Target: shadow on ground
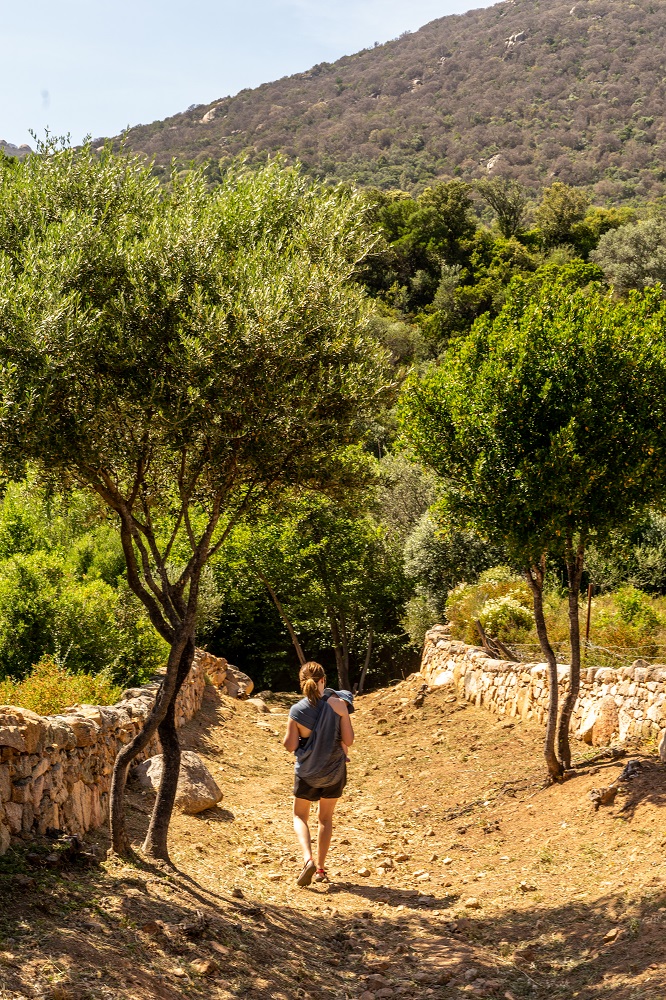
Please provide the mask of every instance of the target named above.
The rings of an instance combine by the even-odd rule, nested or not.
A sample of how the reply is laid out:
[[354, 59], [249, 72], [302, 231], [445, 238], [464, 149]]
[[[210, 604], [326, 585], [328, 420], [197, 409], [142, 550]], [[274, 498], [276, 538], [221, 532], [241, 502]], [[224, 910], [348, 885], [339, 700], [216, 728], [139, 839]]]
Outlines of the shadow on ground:
[[[183, 872], [141, 862], [89, 869], [71, 863], [54, 872], [26, 862], [25, 854], [13, 850], [0, 861], [0, 986], [13, 997], [43, 996], [58, 1000], [86, 1000], [99, 997], [172, 999], [185, 996], [273, 998], [355, 998], [369, 986], [382, 989], [369, 975], [379, 976], [396, 997], [420, 997], [577, 998], [584, 1000], [655, 1000], [666, 996], [664, 977], [666, 893], [659, 883], [634, 900], [618, 894], [555, 908], [535, 905], [454, 918], [455, 896], [446, 896], [420, 904], [416, 894], [393, 892], [389, 903], [383, 890], [349, 883], [299, 891], [317, 895], [322, 908], [316, 917], [300, 908], [298, 889], [290, 905], [277, 905], [210, 891]], [[335, 913], [336, 898], [344, 892], [366, 899], [368, 907], [352, 915]]]

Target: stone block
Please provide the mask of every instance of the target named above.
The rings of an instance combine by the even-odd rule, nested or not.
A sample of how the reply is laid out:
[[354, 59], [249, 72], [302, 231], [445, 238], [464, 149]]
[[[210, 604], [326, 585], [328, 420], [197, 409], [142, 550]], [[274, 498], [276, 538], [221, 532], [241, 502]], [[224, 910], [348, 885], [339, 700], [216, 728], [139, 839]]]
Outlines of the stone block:
[[592, 745], [597, 746], [608, 746], [612, 741], [613, 736], [619, 733], [619, 716], [618, 709], [613, 698], [608, 696], [601, 701], [595, 721], [592, 728]]
[[8, 801], [11, 797], [11, 792], [12, 788], [11, 783], [9, 769], [8, 765], [4, 764], [0, 766], [0, 802]]
[[23, 808], [21, 804], [14, 802], [6, 802], [4, 806], [5, 812], [5, 818], [11, 834], [16, 835], [20, 834], [22, 830]]

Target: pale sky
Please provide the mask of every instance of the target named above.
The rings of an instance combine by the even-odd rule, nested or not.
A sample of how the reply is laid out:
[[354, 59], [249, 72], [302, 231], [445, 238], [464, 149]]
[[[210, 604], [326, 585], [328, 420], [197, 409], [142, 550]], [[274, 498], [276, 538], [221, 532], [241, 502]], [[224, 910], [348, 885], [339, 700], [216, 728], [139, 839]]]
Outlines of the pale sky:
[[58, 136], [69, 133], [75, 143], [88, 133], [94, 137], [115, 135], [128, 125], [151, 122], [184, 110], [191, 104], [205, 103], [345, 55], [416, 29], [435, 18], [491, 4], [495, 0], [216, 0], [112, 0], [25, 0], [13, 4], [6, 0], [2, 5], [2, 57], [0, 61], [0, 139], [17, 144], [30, 142], [29, 129], [43, 136], [45, 126]]

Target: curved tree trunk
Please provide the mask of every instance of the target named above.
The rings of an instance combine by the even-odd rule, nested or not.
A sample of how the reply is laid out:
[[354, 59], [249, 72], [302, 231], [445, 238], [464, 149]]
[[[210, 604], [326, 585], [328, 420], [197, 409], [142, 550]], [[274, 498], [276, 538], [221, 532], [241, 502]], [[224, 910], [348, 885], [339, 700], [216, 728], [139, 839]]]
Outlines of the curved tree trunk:
[[255, 569], [257, 576], [264, 584], [280, 616], [288, 631], [297, 654], [298, 659], [301, 666], [306, 662], [306, 657], [292, 623], [286, 614], [282, 605], [277, 595], [269, 581], [260, 571]]
[[112, 849], [117, 855], [126, 856], [132, 852], [126, 829], [124, 810], [124, 795], [129, 765], [132, 761], [148, 744], [166, 715], [174, 694], [179, 672], [178, 668], [186, 641], [185, 637], [181, 637], [172, 645], [167, 663], [166, 675], [158, 692], [152, 709], [147, 718], [141, 731], [119, 751], [114, 764], [110, 794], [110, 829]]
[[571, 752], [569, 740], [570, 722], [579, 693], [581, 660], [580, 639], [579, 605], [580, 587], [584, 562], [584, 544], [581, 542], [575, 551], [571, 539], [567, 539], [566, 557], [568, 580], [568, 601], [571, 659], [569, 689], [564, 701], [558, 727], [558, 754], [565, 768], [569, 769], [571, 765]]
[[175, 689], [164, 718], [158, 727], [158, 731], [163, 757], [163, 764], [161, 780], [143, 848], [145, 854], [168, 862], [168, 830], [175, 801], [181, 761], [181, 752], [175, 718], [175, 707], [178, 694], [190, 670], [195, 652], [195, 638], [190, 636], [183, 650], [179, 663]]
[[345, 657], [345, 650], [341, 638], [339, 625], [335, 614], [333, 610], [329, 608], [329, 619], [334, 648], [338, 678], [339, 689], [344, 690], [350, 690], [350, 683], [348, 661], [348, 653]]
[[373, 629], [370, 627], [368, 634], [368, 642], [364, 664], [361, 673], [358, 685], [357, 692], [359, 695], [363, 693], [365, 681], [371, 658], [373, 643]]
[[564, 769], [557, 756], [555, 749], [555, 741], [557, 729], [559, 696], [557, 664], [556, 657], [548, 639], [547, 628], [543, 608], [543, 590], [547, 560], [543, 555], [538, 565], [526, 569], [524, 574], [532, 592], [536, 627], [541, 649], [546, 661], [548, 669], [549, 704], [544, 749], [544, 753], [550, 778], [554, 781], [561, 781]]

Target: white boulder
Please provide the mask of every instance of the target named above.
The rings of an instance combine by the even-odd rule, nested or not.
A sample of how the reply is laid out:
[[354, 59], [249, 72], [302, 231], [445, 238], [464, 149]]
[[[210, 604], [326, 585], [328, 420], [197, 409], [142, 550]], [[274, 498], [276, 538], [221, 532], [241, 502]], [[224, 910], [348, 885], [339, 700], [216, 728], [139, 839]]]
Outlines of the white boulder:
[[[223, 798], [223, 794], [200, 757], [192, 751], [183, 751], [181, 755], [181, 763], [175, 803], [177, 808], [185, 814], [196, 814], [212, 807]], [[161, 780], [163, 765], [163, 756], [159, 754], [148, 759], [137, 766], [132, 773], [132, 782], [142, 788], [157, 791]]]

